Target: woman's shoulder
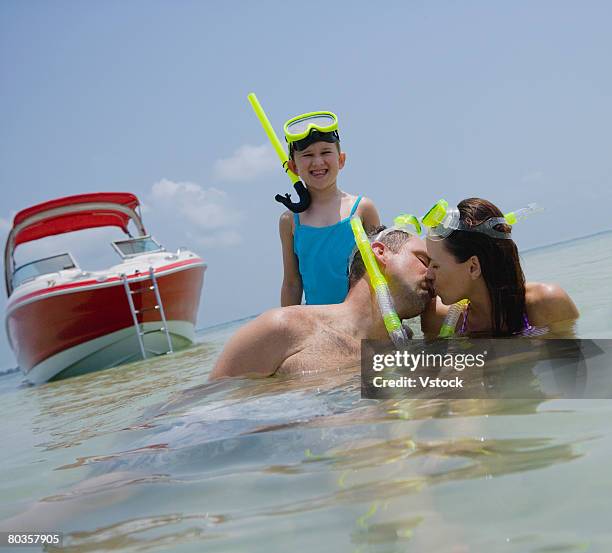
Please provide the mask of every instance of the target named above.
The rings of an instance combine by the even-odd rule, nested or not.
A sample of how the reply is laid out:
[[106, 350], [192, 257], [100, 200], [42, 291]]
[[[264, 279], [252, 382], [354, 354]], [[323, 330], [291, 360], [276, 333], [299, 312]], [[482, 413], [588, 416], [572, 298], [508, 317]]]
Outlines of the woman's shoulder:
[[569, 297], [563, 288], [559, 284], [553, 283], [529, 282], [525, 283], [526, 302], [535, 306], [540, 306], [545, 305], [548, 303], [562, 301]]
[[528, 282], [525, 287], [526, 293], [525, 298], [528, 317], [531, 323], [537, 326], [545, 326], [555, 322], [577, 319], [579, 313], [573, 301], [564, 289], [559, 285], [555, 283], [550, 283]]

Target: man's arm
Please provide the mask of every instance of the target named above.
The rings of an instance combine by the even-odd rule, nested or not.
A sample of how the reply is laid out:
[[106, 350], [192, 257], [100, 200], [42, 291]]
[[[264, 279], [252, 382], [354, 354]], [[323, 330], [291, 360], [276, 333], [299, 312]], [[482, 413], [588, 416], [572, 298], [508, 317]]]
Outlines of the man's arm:
[[273, 375], [287, 358], [298, 350], [297, 336], [291, 332], [290, 318], [283, 308], [268, 311], [239, 329], [228, 342], [221, 353], [208, 379], [251, 375], [258, 376], [268, 376]]
[[303, 286], [298, 267], [298, 261], [293, 248], [293, 219], [292, 214], [288, 211], [281, 215], [279, 223], [279, 230], [282, 248], [283, 268], [283, 278], [281, 292], [281, 306], [300, 305], [302, 300]]

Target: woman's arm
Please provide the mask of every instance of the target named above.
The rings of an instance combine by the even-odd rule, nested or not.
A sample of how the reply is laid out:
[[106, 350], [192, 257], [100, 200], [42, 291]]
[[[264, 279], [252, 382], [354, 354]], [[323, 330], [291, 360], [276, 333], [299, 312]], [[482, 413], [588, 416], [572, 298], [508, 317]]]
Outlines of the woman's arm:
[[301, 304], [302, 299], [303, 287], [298, 265], [298, 260], [293, 249], [293, 218], [291, 212], [287, 211], [281, 215], [279, 223], [279, 230], [282, 248], [283, 268], [284, 273], [281, 290], [281, 306], [297, 305]]

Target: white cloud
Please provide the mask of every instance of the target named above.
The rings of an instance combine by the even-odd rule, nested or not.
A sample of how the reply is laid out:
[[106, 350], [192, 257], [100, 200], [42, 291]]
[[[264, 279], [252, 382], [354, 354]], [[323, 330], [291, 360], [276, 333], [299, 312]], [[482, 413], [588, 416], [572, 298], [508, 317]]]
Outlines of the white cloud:
[[194, 182], [179, 182], [163, 179], [153, 185], [146, 199], [148, 211], [145, 224], [156, 232], [165, 234], [164, 241], [177, 243], [190, 249], [214, 246], [232, 246], [241, 243], [240, 224], [243, 218], [242, 213], [231, 205], [231, 198], [223, 191], [213, 187], [206, 189]]
[[212, 230], [227, 227], [231, 227], [241, 219], [240, 212], [231, 206], [229, 198], [225, 192], [214, 188], [205, 189], [196, 183], [188, 182], [175, 182], [167, 179], [163, 179], [152, 186], [148, 207], [152, 210], [171, 211], [172, 217], [178, 221], [182, 219], [199, 228]]
[[273, 149], [269, 144], [265, 144], [258, 146], [253, 146], [247, 144], [239, 147], [230, 158], [217, 160], [214, 165], [213, 171], [214, 177], [220, 180], [241, 182], [245, 182], [256, 178], [263, 175], [271, 173], [278, 168], [279, 161]]

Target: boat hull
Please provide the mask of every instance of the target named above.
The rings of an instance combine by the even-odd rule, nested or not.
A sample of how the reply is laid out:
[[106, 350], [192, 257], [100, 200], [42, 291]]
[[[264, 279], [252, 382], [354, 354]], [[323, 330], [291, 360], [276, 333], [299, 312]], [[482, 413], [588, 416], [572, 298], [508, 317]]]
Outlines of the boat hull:
[[[54, 378], [72, 376], [110, 367], [142, 358], [133, 319], [122, 280], [118, 276], [101, 281], [85, 281], [63, 286], [51, 287], [9, 303], [6, 322], [7, 332], [19, 365], [27, 380], [33, 383], [40, 383]], [[157, 268], [155, 274], [173, 346], [176, 350], [191, 344], [195, 337], [195, 327], [205, 268], [203, 262], [195, 260], [189, 263]], [[147, 273], [135, 273], [127, 276], [141, 329], [146, 332], [160, 329], [162, 325], [154, 292], [148, 288], [152, 283]], [[149, 332], [142, 337], [148, 355], [165, 353], [168, 349], [166, 334], [162, 332]]]

